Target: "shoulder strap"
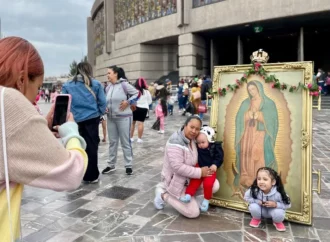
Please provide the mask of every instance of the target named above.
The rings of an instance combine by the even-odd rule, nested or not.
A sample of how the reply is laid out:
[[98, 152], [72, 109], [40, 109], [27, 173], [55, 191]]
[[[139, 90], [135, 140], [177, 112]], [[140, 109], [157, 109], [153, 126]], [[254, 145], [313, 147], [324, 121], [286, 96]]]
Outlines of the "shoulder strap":
[[128, 95], [128, 93], [126, 84], [123, 80], [121, 83], [121, 85], [126, 95], [127, 97]]
[[93, 90], [92, 90], [90, 86], [88, 86], [85, 82], [85, 86], [90, 92], [93, 96], [95, 100], [97, 100], [96, 95]]
[[8, 163], [7, 156], [6, 137], [5, 123], [4, 104], [4, 93], [6, 88], [3, 87], [1, 91], [1, 118], [2, 138], [3, 149], [4, 169], [5, 176], [6, 190], [7, 197], [8, 213], [9, 219], [10, 235], [11, 241], [14, 241], [13, 236], [12, 219], [11, 215], [10, 196], [10, 186], [9, 182]]

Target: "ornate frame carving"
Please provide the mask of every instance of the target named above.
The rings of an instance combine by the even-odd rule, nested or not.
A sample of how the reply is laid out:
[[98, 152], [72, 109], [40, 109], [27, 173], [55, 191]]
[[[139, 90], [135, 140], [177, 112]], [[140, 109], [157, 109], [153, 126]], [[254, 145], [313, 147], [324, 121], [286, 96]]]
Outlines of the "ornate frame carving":
[[[286, 215], [286, 219], [293, 222], [310, 225], [312, 224], [312, 98], [306, 90], [297, 90], [303, 92], [302, 115], [301, 146], [302, 162], [303, 162], [302, 169], [301, 192], [302, 190], [301, 199], [301, 205], [300, 212], [287, 211]], [[311, 62], [294, 62], [296, 63], [264, 64], [263, 66], [267, 72], [280, 72], [292, 70], [303, 70], [303, 80], [297, 80], [297, 82], [312, 83], [313, 63]], [[242, 73], [250, 68], [250, 65], [239, 65], [235, 66], [219, 66], [214, 67], [213, 88], [213, 92], [217, 92], [221, 83], [221, 75], [225, 73]], [[248, 205], [244, 202], [239, 202], [222, 198], [221, 195], [219, 197], [215, 197], [210, 201], [214, 205], [236, 210], [247, 212]], [[214, 97], [211, 110], [210, 126], [214, 128], [217, 132], [224, 127], [217, 127], [219, 115], [218, 114], [219, 106], [221, 106], [221, 98], [217, 93]], [[282, 91], [287, 93], [287, 90]]]

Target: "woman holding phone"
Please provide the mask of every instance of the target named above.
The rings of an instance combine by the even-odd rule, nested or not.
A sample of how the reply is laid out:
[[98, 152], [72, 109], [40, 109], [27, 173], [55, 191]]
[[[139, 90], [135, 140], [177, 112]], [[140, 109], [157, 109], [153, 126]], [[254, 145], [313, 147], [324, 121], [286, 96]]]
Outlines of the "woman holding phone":
[[43, 63], [37, 51], [31, 43], [19, 37], [8, 37], [0, 40], [0, 103], [1, 109], [0, 148], [0, 227], [1, 241], [17, 241], [20, 233], [20, 209], [23, 187], [25, 185], [58, 191], [72, 190], [77, 188], [80, 184], [86, 168], [88, 159], [84, 150], [86, 146], [84, 139], [79, 135], [78, 126], [74, 121], [72, 114], [69, 115], [69, 119], [57, 129], [64, 146], [59, 142], [51, 131], [52, 120], [54, 109], [51, 110], [46, 119], [37, 112], [33, 105], [39, 89], [43, 85], [44, 73]]
[[92, 66], [86, 62], [82, 62], [77, 65], [77, 72], [73, 79], [63, 85], [62, 92], [64, 94], [71, 94], [72, 98], [71, 105], [71, 110], [76, 121], [78, 123], [80, 135], [84, 138], [87, 144], [86, 152], [89, 160], [87, 170], [83, 179], [85, 182], [96, 183], [99, 181], [98, 159], [98, 148], [100, 140], [99, 137], [99, 125], [101, 116], [105, 114], [106, 108], [106, 101], [103, 87], [100, 82], [92, 78]]

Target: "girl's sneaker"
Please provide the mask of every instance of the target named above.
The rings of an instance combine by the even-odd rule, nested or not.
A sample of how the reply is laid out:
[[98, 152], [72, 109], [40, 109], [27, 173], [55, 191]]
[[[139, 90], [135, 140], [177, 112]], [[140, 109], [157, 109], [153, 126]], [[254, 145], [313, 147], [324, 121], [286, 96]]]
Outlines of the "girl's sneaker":
[[141, 139], [137, 139], [137, 143], [143, 143], [143, 140]]
[[130, 141], [133, 142], [134, 142], [134, 138], [130, 138]]
[[261, 223], [261, 219], [258, 219], [252, 218], [249, 225], [252, 227], [257, 228], [259, 227]]
[[275, 227], [277, 231], [282, 232], [286, 231], [286, 228], [284, 224], [283, 223], [283, 222], [278, 223], [274, 222], [273, 223], [273, 224]]
[[159, 130], [161, 131], [157, 131], [159, 132], [157, 133], [164, 134], [164, 130]]

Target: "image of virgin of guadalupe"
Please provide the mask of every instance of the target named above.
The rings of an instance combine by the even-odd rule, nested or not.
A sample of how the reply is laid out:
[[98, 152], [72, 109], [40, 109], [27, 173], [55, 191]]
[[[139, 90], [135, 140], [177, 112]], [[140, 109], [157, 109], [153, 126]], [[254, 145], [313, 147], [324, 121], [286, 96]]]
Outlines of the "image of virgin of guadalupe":
[[249, 97], [243, 101], [236, 116], [235, 125], [236, 130], [235, 139], [236, 163], [233, 167], [235, 177], [234, 182], [234, 186], [239, 189], [242, 194], [247, 188], [251, 186], [255, 178], [257, 170], [261, 167], [271, 167], [277, 171], [277, 164], [274, 149], [279, 126], [277, 109], [275, 103], [268, 97], [264, 93], [263, 85], [258, 81], [250, 81], [247, 85], [247, 90]]

